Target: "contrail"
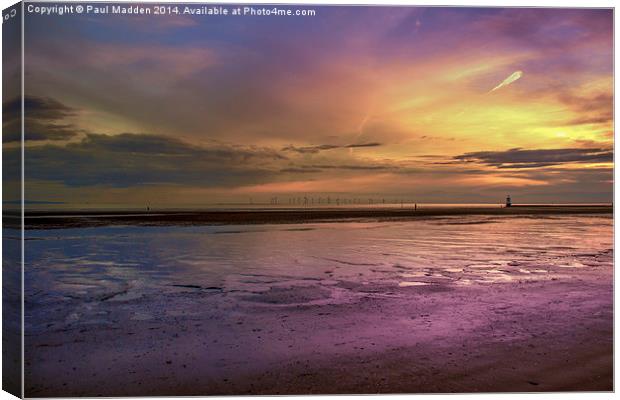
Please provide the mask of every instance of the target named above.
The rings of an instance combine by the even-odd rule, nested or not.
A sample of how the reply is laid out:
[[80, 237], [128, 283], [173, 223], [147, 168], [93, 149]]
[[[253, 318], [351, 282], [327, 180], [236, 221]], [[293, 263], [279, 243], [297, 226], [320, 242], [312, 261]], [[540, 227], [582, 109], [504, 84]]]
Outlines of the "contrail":
[[490, 93], [510, 84], [521, 78], [521, 77], [523, 73], [519, 70], [520, 71], [516, 71], [513, 73], [498, 85], [489, 91], [488, 93]]
[[[358, 133], [353, 143], [356, 143], [363, 134], [363, 130], [366, 124], [370, 118], [371, 116], [369, 111], [364, 117], [358, 128]], [[349, 146], [349, 154], [353, 154], [353, 148]]]

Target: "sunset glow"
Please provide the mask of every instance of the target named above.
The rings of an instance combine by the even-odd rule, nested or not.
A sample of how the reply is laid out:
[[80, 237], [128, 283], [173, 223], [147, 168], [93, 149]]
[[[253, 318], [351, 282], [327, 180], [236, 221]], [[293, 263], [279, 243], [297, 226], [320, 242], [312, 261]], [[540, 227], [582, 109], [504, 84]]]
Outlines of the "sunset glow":
[[[318, 7], [316, 16], [277, 19], [188, 16], [145, 21], [138, 16], [25, 16], [37, 23], [26, 24], [26, 140], [27, 200], [83, 204], [96, 202], [140, 206], [149, 201], [161, 206], [246, 201], [252, 195], [265, 202], [269, 197], [306, 195], [375, 196], [421, 202], [501, 202], [507, 192], [523, 202], [610, 202], [612, 197], [613, 137], [612, 11], [599, 9], [540, 9]], [[6, 143], [19, 137], [14, 126], [4, 125]]]

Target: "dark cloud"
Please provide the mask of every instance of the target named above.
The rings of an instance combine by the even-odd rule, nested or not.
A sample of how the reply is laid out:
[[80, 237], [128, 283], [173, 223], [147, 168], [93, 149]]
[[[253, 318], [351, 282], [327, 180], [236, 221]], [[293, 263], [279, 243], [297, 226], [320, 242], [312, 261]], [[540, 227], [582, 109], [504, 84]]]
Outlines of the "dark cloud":
[[285, 173], [320, 173], [324, 171], [321, 169], [303, 168], [298, 168], [292, 167], [294, 168], [284, 168], [280, 170], [280, 172]]
[[606, 148], [577, 148], [555, 149], [545, 149], [527, 150], [520, 148], [516, 148], [504, 151], [495, 151], [475, 152], [467, 153], [454, 157], [456, 162], [479, 163], [502, 168], [532, 168], [571, 163], [604, 163], [613, 161], [613, 150]]
[[334, 165], [323, 164], [319, 165], [312, 165], [308, 167], [313, 168], [328, 169], [351, 170], [391, 170], [396, 168], [392, 166], [382, 165], [367, 164], [351, 165]]
[[371, 147], [375, 147], [382, 146], [382, 144], [381, 143], [373, 142], [369, 142], [371, 143], [352, 144], [344, 146], [346, 148], [358, 148]]
[[[68, 140], [85, 131], [77, 129], [74, 125], [64, 122], [65, 118], [69, 118], [76, 115], [77, 110], [67, 106], [52, 98], [26, 95], [24, 99], [24, 105], [25, 117], [24, 126], [25, 140], [32, 141], [57, 140]], [[3, 104], [3, 112], [5, 116], [3, 120], [3, 142], [5, 143], [21, 141], [21, 117], [22, 101], [21, 97], [16, 97], [8, 101]]]
[[82, 141], [64, 146], [48, 145], [29, 148], [25, 160], [28, 179], [61, 182], [68, 186], [76, 187], [98, 185], [121, 187], [156, 184], [198, 185], [204, 187], [230, 187], [247, 184], [254, 184], [278, 179], [277, 162], [287, 159], [274, 150], [249, 146], [216, 145], [208, 147], [196, 146], [174, 138], [153, 135], [126, 133], [113, 136], [88, 133]]
[[98, 151], [137, 154], [152, 156], [187, 158], [201, 156], [205, 156], [205, 160], [218, 160], [234, 162], [242, 162], [254, 159], [273, 159], [286, 160], [286, 157], [273, 150], [254, 146], [215, 145], [208, 147], [204, 147], [190, 144], [180, 139], [162, 135], [127, 133], [117, 135], [87, 134], [83, 141], [77, 144], [69, 144], [66, 148], [75, 149], [83, 149], [94, 152]]
[[321, 151], [342, 148], [342, 146], [333, 145], [329, 145], [325, 144], [325, 145], [310, 146], [298, 147], [290, 145], [283, 148], [282, 147], [282, 151], [288, 151], [295, 152], [303, 154], [315, 154]]
[[[453, 162], [468, 164], [440, 167], [433, 163], [400, 163], [388, 160], [377, 161], [361, 159], [344, 162], [336, 160], [303, 164], [302, 160], [288, 159], [274, 149], [252, 146], [238, 146], [221, 144], [195, 145], [176, 138], [145, 134], [126, 133], [118, 135], [86, 134], [80, 141], [62, 145], [50, 144], [28, 147], [25, 160], [28, 181], [33, 188], [36, 182], [58, 183], [69, 188], [92, 188], [97, 191], [107, 188], [135, 188], [161, 185], [215, 189], [227, 189], [293, 180], [311, 180], [313, 174], [323, 173], [346, 180], [346, 176], [379, 173], [389, 173], [395, 176], [394, 184], [387, 179], [381, 189], [388, 193], [411, 193], [419, 201], [438, 201], [448, 195], [469, 200], [467, 186], [458, 184], [465, 177], [493, 175], [502, 178], [517, 178], [548, 183], [544, 185], [516, 185], [509, 182], [486, 186], [476, 190], [477, 202], [497, 198], [499, 193], [510, 193], [521, 201], [556, 199], [560, 196], [566, 201], [606, 201], [610, 196], [613, 168], [565, 168], [560, 165], [553, 169], [533, 168], [535, 166], [568, 163], [610, 161], [612, 149], [596, 148], [530, 150], [516, 149], [500, 152], [480, 152], [463, 154], [454, 158]], [[19, 170], [19, 148], [5, 150], [5, 171]], [[397, 176], [410, 175], [418, 184], [404, 187]], [[454, 182], [454, 187], [446, 188], [445, 181]], [[498, 168], [490, 172], [489, 164]]]
[[[71, 124], [42, 124], [36, 121], [26, 120], [25, 125], [25, 140], [30, 141], [41, 141], [50, 140], [54, 141], [59, 140], [68, 140], [85, 131], [77, 129]], [[3, 143], [13, 142], [17, 142], [21, 140], [21, 128], [19, 122], [11, 124], [7, 124], [3, 129], [7, 132], [3, 136]]]
[[27, 118], [31, 118], [41, 120], [57, 120], [76, 115], [76, 110], [61, 103], [53, 98], [47, 97], [40, 97], [28, 95], [24, 99], [24, 105]]
[[327, 144], [312, 146], [297, 147], [292, 145], [284, 147], [281, 151], [290, 151], [299, 153], [304, 154], [315, 154], [323, 151], [337, 149], [357, 148], [372, 147], [377, 147], [383, 144], [375, 142], [369, 142], [371, 143], [366, 143], [343, 145], [333, 145]]
[[[49, 97], [43, 97], [28, 95], [24, 96], [24, 106], [27, 117], [42, 120], [56, 120], [75, 115], [76, 110], [65, 105], [56, 100]], [[3, 104], [3, 113], [10, 116], [11, 119], [18, 119], [21, 112], [21, 97], [16, 97], [4, 103]]]
[[[363, 160], [350, 164], [326, 163], [311, 165], [293, 163], [280, 151], [264, 147], [221, 144], [196, 145], [177, 138], [162, 135], [127, 133], [112, 135], [85, 133], [81, 140], [63, 145], [49, 144], [29, 147], [25, 159], [29, 180], [51, 181], [58, 182], [70, 187], [105, 186], [122, 188], [149, 185], [174, 185], [197, 186], [208, 188], [228, 188], [289, 180], [300, 174], [322, 173], [327, 170], [352, 171], [388, 171], [396, 168], [384, 163], [379, 164]], [[375, 146], [370, 143], [361, 146]], [[8, 149], [15, 152], [20, 149]]]
[[613, 122], [613, 94], [605, 93], [587, 97], [566, 93], [559, 96], [559, 100], [569, 107], [572, 110], [581, 115], [569, 121], [568, 124], [572, 125], [595, 124], [608, 123]]

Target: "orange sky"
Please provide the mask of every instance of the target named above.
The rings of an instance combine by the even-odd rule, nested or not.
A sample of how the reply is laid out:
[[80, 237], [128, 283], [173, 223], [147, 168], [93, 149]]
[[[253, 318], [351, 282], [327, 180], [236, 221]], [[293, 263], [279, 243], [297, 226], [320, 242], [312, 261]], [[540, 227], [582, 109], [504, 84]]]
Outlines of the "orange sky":
[[612, 10], [373, 7], [317, 7], [317, 17], [271, 18], [181, 18], [176, 21], [148, 21], [126, 17], [26, 17], [27, 163], [32, 166], [26, 191], [30, 201], [62, 202], [70, 205], [159, 203], [163, 206], [190, 205], [302, 195], [373, 196], [422, 202], [499, 202], [508, 193], [525, 202], [612, 201], [613, 129]]

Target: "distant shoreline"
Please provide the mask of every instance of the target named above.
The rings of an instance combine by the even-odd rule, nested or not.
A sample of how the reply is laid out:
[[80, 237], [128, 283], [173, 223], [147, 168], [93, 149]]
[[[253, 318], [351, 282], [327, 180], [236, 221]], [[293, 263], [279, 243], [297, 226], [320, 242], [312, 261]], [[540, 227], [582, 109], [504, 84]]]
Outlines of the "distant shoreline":
[[[598, 214], [613, 214], [613, 205], [517, 205], [510, 207], [456, 207], [452, 208], [438, 207], [391, 209], [299, 209], [223, 210], [195, 211], [46, 211], [27, 212], [25, 216], [25, 229], [53, 229], [127, 225], [136, 226], [167, 226], [230, 225], [271, 224], [286, 224], [320, 222], [344, 222], [360, 220], [408, 220], [423, 217], [478, 215], [499, 216], [535, 215]], [[19, 228], [20, 217], [4, 214], [4, 227]]]

